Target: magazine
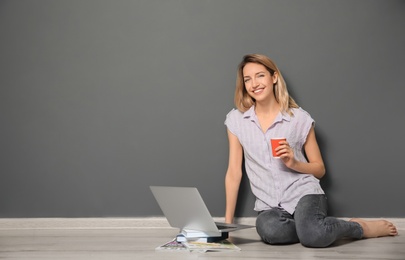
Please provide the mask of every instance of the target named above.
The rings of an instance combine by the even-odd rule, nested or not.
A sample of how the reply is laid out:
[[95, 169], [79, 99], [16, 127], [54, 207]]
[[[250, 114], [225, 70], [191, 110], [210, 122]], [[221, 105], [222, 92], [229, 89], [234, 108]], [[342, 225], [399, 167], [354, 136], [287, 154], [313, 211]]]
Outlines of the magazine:
[[160, 250], [167, 252], [168, 251], [188, 251], [188, 249], [183, 243], [175, 241], [177, 240], [175, 239], [172, 240], [156, 248], [157, 251], [161, 251]]
[[212, 243], [206, 242], [188, 241], [182, 243], [191, 251], [205, 252], [210, 251], [240, 251], [241, 249], [232, 243], [227, 240], [223, 240], [221, 241]]
[[241, 249], [232, 243], [227, 240], [216, 242], [211, 242], [213, 243], [208, 242], [190, 241], [178, 242], [175, 237], [174, 239], [156, 248], [157, 251], [174, 252], [182, 252], [186, 251], [195, 252], [221, 251], [240, 251]]

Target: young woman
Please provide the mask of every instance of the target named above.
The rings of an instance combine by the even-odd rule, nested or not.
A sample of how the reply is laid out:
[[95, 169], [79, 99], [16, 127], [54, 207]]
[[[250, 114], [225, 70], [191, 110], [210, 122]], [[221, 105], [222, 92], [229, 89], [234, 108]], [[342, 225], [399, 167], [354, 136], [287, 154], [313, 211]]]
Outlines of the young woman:
[[[238, 68], [235, 96], [235, 104], [237, 108], [231, 111], [227, 116], [225, 123], [227, 127], [229, 143], [229, 162], [225, 180], [226, 194], [226, 208], [225, 221], [229, 223], [233, 222], [238, 193], [242, 175], [242, 162], [244, 157], [246, 173], [249, 179], [252, 191], [256, 198], [255, 209], [258, 213], [256, 224], [257, 231], [263, 241], [270, 244], [289, 244], [298, 242], [308, 247], [326, 247], [342, 237], [365, 238], [397, 235], [396, 227], [391, 223], [385, 220], [369, 221], [358, 219], [347, 221], [327, 216], [327, 199], [318, 181], [325, 175], [325, 168], [315, 135], [314, 126], [314, 121], [308, 113], [298, 106], [294, 100], [289, 96], [285, 82], [277, 66], [267, 56], [256, 54], [244, 56]], [[278, 158], [272, 156], [270, 141], [271, 137], [285, 137], [287, 141], [279, 141], [280, 145], [276, 150]]]

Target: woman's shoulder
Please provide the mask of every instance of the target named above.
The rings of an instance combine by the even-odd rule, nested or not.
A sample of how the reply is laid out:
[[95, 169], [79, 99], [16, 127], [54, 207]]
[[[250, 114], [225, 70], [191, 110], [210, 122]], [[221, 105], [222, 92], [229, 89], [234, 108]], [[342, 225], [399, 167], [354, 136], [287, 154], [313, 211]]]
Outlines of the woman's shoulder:
[[225, 125], [229, 126], [227, 127], [239, 125], [241, 124], [244, 117], [244, 113], [237, 109], [232, 109], [226, 116]]
[[293, 113], [293, 117], [297, 119], [312, 119], [311, 115], [305, 110], [301, 107], [297, 107], [299, 108], [292, 108], [291, 111]]
[[229, 118], [234, 118], [234, 119], [238, 118], [242, 118], [244, 114], [244, 113], [237, 109], [233, 108], [227, 115], [226, 117]]

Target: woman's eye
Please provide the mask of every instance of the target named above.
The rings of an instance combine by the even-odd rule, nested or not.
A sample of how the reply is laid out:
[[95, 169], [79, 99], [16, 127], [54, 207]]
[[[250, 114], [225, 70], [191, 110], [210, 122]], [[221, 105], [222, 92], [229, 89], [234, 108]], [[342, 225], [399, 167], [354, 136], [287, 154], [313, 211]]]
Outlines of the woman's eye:
[[251, 79], [245, 79], [244, 82], [246, 83]]

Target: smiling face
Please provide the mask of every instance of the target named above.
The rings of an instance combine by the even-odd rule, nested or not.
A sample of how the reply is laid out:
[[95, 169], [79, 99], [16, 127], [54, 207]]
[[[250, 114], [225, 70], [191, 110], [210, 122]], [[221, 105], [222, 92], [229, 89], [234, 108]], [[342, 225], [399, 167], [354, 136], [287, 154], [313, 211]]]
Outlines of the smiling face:
[[243, 69], [243, 79], [246, 91], [256, 102], [264, 101], [268, 101], [275, 98], [273, 90], [274, 85], [277, 81], [277, 74], [275, 71], [273, 75], [267, 70], [265, 66], [257, 63], [247, 63]]

